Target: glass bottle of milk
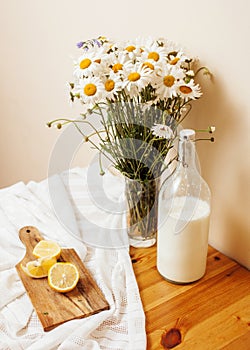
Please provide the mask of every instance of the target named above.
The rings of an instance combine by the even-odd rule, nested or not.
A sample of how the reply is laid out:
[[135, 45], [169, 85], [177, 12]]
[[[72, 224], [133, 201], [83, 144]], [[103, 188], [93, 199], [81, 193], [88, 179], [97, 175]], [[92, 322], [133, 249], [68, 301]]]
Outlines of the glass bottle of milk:
[[200, 175], [196, 165], [195, 138], [195, 131], [191, 129], [185, 129], [180, 131], [179, 138], [178, 162], [175, 172], [163, 184], [160, 192], [157, 246], [157, 268], [160, 274], [166, 279], [172, 282], [179, 283], [189, 283], [198, 280], [205, 274], [208, 244], [209, 225], [210, 213], [210, 191], [208, 185]]

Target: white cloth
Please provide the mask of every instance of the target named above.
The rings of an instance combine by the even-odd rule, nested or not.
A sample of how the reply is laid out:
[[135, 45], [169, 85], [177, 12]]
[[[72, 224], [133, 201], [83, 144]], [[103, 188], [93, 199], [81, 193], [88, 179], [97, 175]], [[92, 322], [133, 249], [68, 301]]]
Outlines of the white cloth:
[[[88, 168], [83, 169], [77, 168], [45, 180], [39, 183], [31, 182], [26, 185], [21, 182], [7, 188], [0, 190], [0, 350], [17, 350], [21, 349], [36, 350], [53, 350], [57, 349], [64, 350], [80, 349], [87, 350], [109, 349], [118, 350], [126, 349], [137, 350], [146, 350], [145, 318], [135, 277], [133, 271], [128, 250], [128, 243], [124, 234], [124, 220], [122, 190], [122, 184], [109, 174], [104, 176], [100, 183], [96, 182]], [[66, 322], [48, 332], [44, 331], [21, 282], [15, 268], [15, 264], [21, 260], [25, 253], [25, 248], [17, 235], [21, 227], [31, 225], [37, 227], [45, 239], [55, 240], [63, 247], [74, 248], [91, 273], [104, 294], [111, 309], [86, 318]], [[106, 194], [104, 188], [110, 188], [110, 193]]]

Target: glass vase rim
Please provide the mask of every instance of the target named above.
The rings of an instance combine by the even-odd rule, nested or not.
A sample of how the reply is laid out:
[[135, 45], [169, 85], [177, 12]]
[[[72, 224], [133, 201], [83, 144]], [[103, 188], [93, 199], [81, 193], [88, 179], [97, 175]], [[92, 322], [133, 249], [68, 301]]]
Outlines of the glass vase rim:
[[114, 165], [109, 165], [107, 169], [109, 172], [111, 174], [118, 177], [118, 178], [123, 179], [124, 179], [124, 181], [132, 182], [147, 183], [151, 183], [153, 181], [160, 181], [162, 177], [162, 174], [151, 179], [147, 179], [143, 180], [138, 178], [130, 178], [121, 172], [117, 169], [116, 169]]

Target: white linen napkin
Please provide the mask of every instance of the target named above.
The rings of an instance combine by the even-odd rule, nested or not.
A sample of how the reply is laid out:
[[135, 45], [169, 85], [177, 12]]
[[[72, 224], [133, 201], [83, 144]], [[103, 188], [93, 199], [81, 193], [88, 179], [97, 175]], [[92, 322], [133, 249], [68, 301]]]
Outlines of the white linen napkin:
[[[124, 234], [124, 219], [121, 213], [105, 212], [105, 208], [99, 207], [93, 198], [95, 187], [88, 191], [88, 169], [74, 169], [69, 172], [54, 176], [52, 180], [47, 179], [39, 183], [31, 182], [27, 185], [20, 183], [0, 191], [0, 279], [1, 283], [0, 296], [0, 350], [12, 350], [27, 349], [31, 350], [80, 349], [86, 350], [95, 349], [122, 349], [141, 350], [146, 349], [145, 318], [136, 281], [133, 271]], [[19, 239], [18, 232], [21, 226], [33, 225], [38, 228], [45, 239], [55, 240], [64, 247], [73, 247], [77, 252], [103, 292], [110, 305], [110, 310], [104, 311], [87, 318], [67, 322], [48, 332], [44, 332], [35, 312], [21, 282], [18, 277], [14, 265], [23, 258], [25, 249]], [[112, 188], [112, 195], [118, 199], [121, 188], [117, 182]], [[108, 248], [102, 246], [105, 235], [108, 231]], [[86, 238], [97, 235], [98, 239], [86, 244]], [[112, 178], [106, 179], [112, 186]], [[93, 227], [98, 229], [93, 231]]]

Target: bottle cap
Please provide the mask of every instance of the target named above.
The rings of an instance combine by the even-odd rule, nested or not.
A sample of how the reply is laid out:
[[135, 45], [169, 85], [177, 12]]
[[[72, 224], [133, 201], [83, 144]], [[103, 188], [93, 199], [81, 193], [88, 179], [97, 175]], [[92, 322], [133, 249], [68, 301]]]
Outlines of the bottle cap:
[[179, 134], [181, 142], [182, 141], [187, 140], [191, 140], [191, 141], [195, 140], [195, 131], [192, 129], [184, 129], [182, 130], [181, 130]]

